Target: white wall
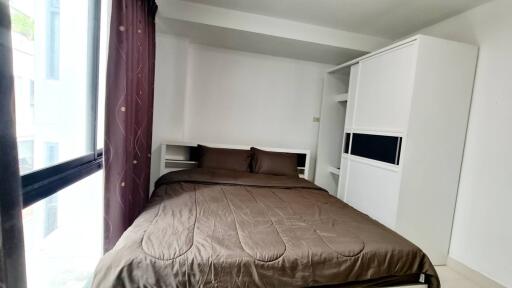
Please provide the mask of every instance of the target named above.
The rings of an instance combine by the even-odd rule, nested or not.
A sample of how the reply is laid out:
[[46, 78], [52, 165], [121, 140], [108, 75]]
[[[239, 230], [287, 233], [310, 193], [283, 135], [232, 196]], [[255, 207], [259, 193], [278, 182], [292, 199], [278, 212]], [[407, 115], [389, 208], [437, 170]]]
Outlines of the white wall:
[[183, 139], [185, 131], [184, 122], [185, 113], [184, 109], [186, 92], [188, 64], [188, 52], [189, 44], [187, 39], [158, 34], [156, 44], [155, 91], [153, 133], [153, 142], [157, 145], [163, 141], [171, 139]]
[[420, 31], [420, 33], [476, 44], [480, 49], [470, 116], [451, 242], [450, 257], [508, 287], [512, 287], [512, 210], [511, 206], [512, 200], [512, 118], [512, 0], [494, 1]]
[[187, 75], [188, 48], [189, 44], [187, 39], [170, 36], [162, 34], [156, 34], [156, 41], [155, 85], [154, 102], [151, 172], [150, 181], [151, 191], [155, 182], [158, 177], [160, 156], [159, 154], [160, 144], [169, 140], [180, 139], [184, 139], [185, 95], [186, 95]]
[[315, 156], [318, 130], [318, 123], [313, 122], [313, 117], [319, 116], [323, 81], [323, 75], [330, 65], [205, 46], [191, 43], [185, 39], [167, 35], [159, 34], [157, 40], [153, 150], [152, 181], [156, 180], [158, 172], [158, 145], [167, 140], [180, 140], [213, 143], [249, 145], [272, 147], [311, 149], [313, 161]]
[[194, 45], [191, 50], [190, 76], [187, 98], [186, 128], [185, 137], [190, 140], [204, 142], [255, 145], [271, 147], [303, 148], [315, 151], [319, 123], [313, 123], [312, 118], [319, 115], [323, 74], [329, 66], [321, 64], [222, 49]]

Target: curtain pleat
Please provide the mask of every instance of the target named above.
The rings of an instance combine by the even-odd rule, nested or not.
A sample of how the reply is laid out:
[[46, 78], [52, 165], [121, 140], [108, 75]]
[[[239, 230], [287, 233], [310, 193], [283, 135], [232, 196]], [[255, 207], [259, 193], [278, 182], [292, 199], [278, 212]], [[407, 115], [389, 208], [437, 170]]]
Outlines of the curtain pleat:
[[104, 252], [110, 250], [115, 244], [124, 231], [129, 227], [142, 210], [149, 196], [149, 184], [152, 132], [155, 56], [155, 17], [157, 6], [154, 0], [112, 0], [112, 7], [107, 74], [105, 128], [105, 209]]
[[10, 20], [8, 1], [0, 0], [0, 152], [0, 249], [0, 287], [26, 287], [24, 247], [22, 220], [22, 204], [16, 139], [15, 120], [14, 85]]

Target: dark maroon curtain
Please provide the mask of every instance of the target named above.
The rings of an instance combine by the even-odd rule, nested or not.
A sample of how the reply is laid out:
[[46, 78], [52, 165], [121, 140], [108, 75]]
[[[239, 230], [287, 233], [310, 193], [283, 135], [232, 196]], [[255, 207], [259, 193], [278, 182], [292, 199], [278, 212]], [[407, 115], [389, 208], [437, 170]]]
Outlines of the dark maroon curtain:
[[26, 287], [25, 272], [25, 262], [23, 239], [21, 190], [18, 164], [17, 145], [15, 128], [14, 89], [10, 19], [8, 1], [0, 1], [0, 152], [0, 196], [0, 287]]
[[110, 250], [115, 244], [124, 231], [129, 227], [142, 210], [148, 198], [149, 192], [149, 184], [152, 132], [155, 54], [155, 17], [157, 6], [154, 0], [112, 0], [112, 7], [107, 70], [107, 76], [105, 128], [105, 211], [104, 251]]

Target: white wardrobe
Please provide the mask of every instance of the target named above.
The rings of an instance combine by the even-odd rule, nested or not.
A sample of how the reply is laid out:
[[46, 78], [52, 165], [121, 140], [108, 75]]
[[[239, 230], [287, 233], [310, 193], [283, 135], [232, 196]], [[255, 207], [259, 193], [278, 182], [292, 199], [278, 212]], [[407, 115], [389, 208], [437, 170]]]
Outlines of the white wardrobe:
[[445, 264], [448, 253], [471, 98], [477, 57], [477, 48], [470, 45], [426, 36], [418, 35], [332, 69], [326, 73], [320, 125], [315, 182], [352, 206], [401, 234], [424, 250], [435, 264]]

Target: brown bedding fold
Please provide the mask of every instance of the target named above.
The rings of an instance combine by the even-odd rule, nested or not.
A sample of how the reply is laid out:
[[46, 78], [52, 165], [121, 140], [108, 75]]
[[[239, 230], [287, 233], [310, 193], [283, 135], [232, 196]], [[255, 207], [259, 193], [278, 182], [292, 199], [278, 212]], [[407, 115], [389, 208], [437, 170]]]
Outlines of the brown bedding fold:
[[207, 169], [192, 169], [166, 174], [157, 181], [156, 189], [146, 209], [124, 234], [113, 250], [107, 253], [98, 264], [92, 287], [296, 287], [317, 286], [348, 287], [375, 287], [418, 282], [422, 273], [431, 288], [440, 287], [437, 275], [427, 256], [418, 248], [400, 236], [307, 181], [299, 178]]

